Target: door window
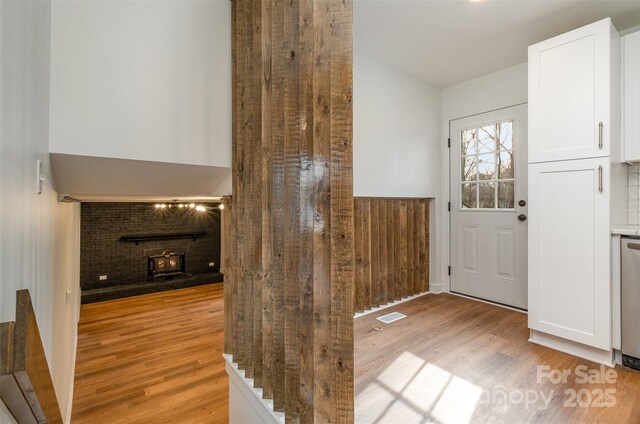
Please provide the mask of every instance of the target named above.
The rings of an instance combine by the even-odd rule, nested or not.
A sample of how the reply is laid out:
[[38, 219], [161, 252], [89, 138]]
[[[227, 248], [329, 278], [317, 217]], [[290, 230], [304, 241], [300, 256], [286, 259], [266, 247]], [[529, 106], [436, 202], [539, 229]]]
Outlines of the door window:
[[461, 132], [461, 209], [514, 209], [514, 152], [513, 121], [505, 121], [470, 129], [466, 129]]

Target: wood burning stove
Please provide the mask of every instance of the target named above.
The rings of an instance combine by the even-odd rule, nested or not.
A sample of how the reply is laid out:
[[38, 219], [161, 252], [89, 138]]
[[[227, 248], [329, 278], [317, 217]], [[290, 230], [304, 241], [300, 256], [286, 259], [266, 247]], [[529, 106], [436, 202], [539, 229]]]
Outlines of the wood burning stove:
[[148, 279], [154, 279], [158, 277], [165, 277], [183, 275], [185, 274], [185, 253], [181, 252], [163, 252], [160, 254], [148, 256]]

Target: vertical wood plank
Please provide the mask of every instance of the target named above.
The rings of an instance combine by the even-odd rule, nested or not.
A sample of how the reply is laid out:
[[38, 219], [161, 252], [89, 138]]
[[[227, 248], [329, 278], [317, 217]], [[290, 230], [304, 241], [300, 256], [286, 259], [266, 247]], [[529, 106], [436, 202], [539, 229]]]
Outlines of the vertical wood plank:
[[400, 294], [400, 298], [406, 298], [408, 294], [408, 264], [407, 260], [408, 256], [407, 241], [407, 201], [403, 199], [399, 201], [398, 209], [399, 207], [398, 224], [398, 239], [397, 237], [398, 245], [397, 251], [398, 257], [397, 256], [398, 265], [397, 274], [399, 278]]
[[380, 306], [380, 291], [379, 258], [379, 217], [378, 200], [375, 198], [370, 198], [370, 223], [371, 233], [370, 237], [371, 243], [370, 242], [371, 250], [370, 255], [371, 292], [372, 306], [376, 307]]
[[234, 281], [231, 274], [234, 267], [232, 263], [231, 240], [232, 235], [231, 226], [231, 196], [223, 196], [221, 204], [224, 208], [221, 213], [221, 272], [224, 276], [224, 302], [225, 306], [224, 313], [224, 353], [228, 354], [232, 354], [233, 350], [233, 315], [233, 287]]
[[284, 110], [284, 84], [287, 56], [282, 53], [284, 42], [284, 0], [271, 0], [271, 87], [270, 100], [272, 127], [271, 139], [272, 195], [273, 206], [271, 212], [271, 267], [269, 275], [271, 280], [273, 300], [272, 335], [273, 342], [271, 366], [274, 411], [283, 412], [285, 407], [285, 318], [284, 285], [284, 253], [285, 215], [282, 205], [285, 205], [284, 170], [285, 163], [284, 148], [285, 115]]
[[418, 210], [416, 214], [417, 244], [417, 248], [419, 253], [418, 262], [418, 292], [424, 292], [426, 289], [427, 261], [426, 240], [426, 233], [427, 229], [426, 224], [426, 212], [425, 207], [426, 203], [426, 199], [420, 199], [418, 205]]
[[407, 199], [406, 203], [407, 207], [407, 231], [406, 235], [407, 245], [407, 295], [411, 295], [415, 293], [415, 278], [414, 241], [414, 211], [415, 199]]
[[393, 199], [385, 199], [387, 218], [387, 241], [386, 245], [387, 251], [387, 301], [392, 302], [396, 300], [395, 279], [395, 258], [394, 235], [395, 231], [394, 216], [394, 211], [395, 211]]
[[243, 164], [246, 170], [241, 177], [242, 191], [245, 197], [241, 203], [244, 211], [240, 225], [244, 228], [245, 234], [240, 244], [241, 249], [240, 253], [241, 271], [242, 278], [240, 283], [244, 288], [246, 295], [242, 297], [245, 320], [243, 337], [245, 345], [243, 354], [245, 371], [248, 378], [254, 378], [254, 323], [254, 308], [255, 290], [253, 276], [253, 265], [251, 261], [251, 247], [249, 241], [252, 237], [252, 211], [253, 207], [251, 201], [246, 201], [253, 196], [252, 190], [253, 186], [252, 182], [253, 162], [253, 151], [252, 139], [254, 135], [254, 108], [257, 95], [253, 81], [253, 45], [254, 33], [251, 29], [253, 28], [253, 0], [243, 0], [244, 11], [247, 28], [244, 35], [245, 39], [240, 53], [244, 56], [244, 89], [245, 97], [243, 101], [244, 120], [243, 125]]
[[285, 53], [288, 58], [284, 91], [285, 113], [285, 137], [284, 141], [285, 157], [285, 236], [284, 240], [285, 248], [285, 361], [285, 414], [287, 423], [299, 422], [300, 405], [299, 396], [300, 377], [299, 372], [299, 320], [300, 308], [299, 301], [300, 285], [299, 266], [300, 262], [299, 247], [299, 210], [300, 190], [299, 125], [299, 76], [298, 9], [299, 1], [285, 2], [284, 19]]
[[380, 304], [383, 305], [388, 303], [388, 298], [387, 287], [388, 283], [387, 272], [387, 211], [385, 199], [375, 199], [378, 204], [379, 218], [379, 236], [378, 240], [379, 258], [378, 257], [379, 264], [377, 272], [378, 272], [380, 284]]
[[423, 292], [422, 287], [420, 268], [421, 264], [421, 253], [423, 253], [421, 249], [420, 240], [420, 234], [424, 228], [424, 224], [420, 218], [421, 205], [422, 199], [416, 199], [414, 207], [414, 268], [415, 290], [415, 294]]
[[[424, 215], [422, 207], [422, 203], [423, 199], [417, 199], [415, 206], [414, 225], [414, 237], [415, 271], [415, 281], [416, 293], [421, 293], [423, 289], [421, 273], [421, 261], [424, 257], [424, 253], [420, 243], [420, 238], [424, 228], [423, 219]], [[422, 219], [420, 216], [422, 210]]]
[[[233, 240], [236, 236], [232, 214], [232, 196], [225, 196], [222, 201], [226, 211], [221, 216], [223, 230], [222, 241], [223, 245], [222, 258], [223, 273], [224, 277], [225, 339], [224, 353], [232, 355], [240, 348], [234, 342], [234, 329], [237, 325], [234, 320], [234, 311], [238, 306], [234, 307], [234, 282], [236, 278], [233, 274], [237, 268], [236, 257], [236, 245]], [[238, 122], [240, 121], [238, 113], [237, 66], [237, 48], [238, 38], [236, 32], [237, 23], [236, 12], [237, 3], [233, 2], [231, 6], [231, 36], [232, 82], [231, 90], [232, 94], [232, 169], [237, 166], [236, 143]], [[236, 176], [232, 175], [232, 191], [237, 180]]]
[[355, 312], [363, 312], [365, 309], [364, 294], [364, 267], [363, 244], [363, 209], [362, 204], [363, 202], [361, 198], [354, 198], [354, 247], [356, 266], [354, 280], [354, 292], [355, 296], [354, 305]]
[[353, 155], [352, 151], [353, 131], [352, 99], [353, 95], [352, 78], [353, 50], [352, 28], [353, 24], [353, 7], [352, 0], [334, 0], [329, 2], [317, 0], [322, 4], [329, 4], [331, 8], [328, 14], [327, 24], [331, 30], [330, 68], [331, 84], [330, 94], [331, 138], [331, 172], [330, 177], [331, 193], [331, 295], [332, 377], [332, 404], [330, 422], [337, 423], [354, 423], [354, 380], [353, 293], [352, 289], [354, 274], [353, 241]]
[[253, 322], [252, 329], [253, 345], [251, 374], [247, 369], [248, 376], [254, 378], [254, 387], [262, 387], [262, 358], [263, 354], [262, 345], [262, 293], [264, 273], [262, 267], [262, 167], [262, 97], [263, 74], [261, 65], [262, 59], [262, 34], [260, 30], [262, 22], [262, 0], [253, 0], [251, 4], [252, 24], [254, 29], [250, 49], [250, 70], [251, 74], [250, 93], [250, 136], [248, 142], [250, 147], [249, 158], [249, 177], [248, 181], [249, 195], [247, 200], [249, 237], [247, 241], [247, 260], [250, 285], [253, 294], [249, 299], [253, 312]]
[[429, 283], [430, 285], [430, 251], [431, 247], [430, 240], [430, 200], [426, 199], [424, 203], [425, 203], [425, 229], [424, 233], [426, 234], [425, 239], [425, 286], [424, 291], [430, 291]]
[[250, 223], [251, 219], [251, 205], [246, 201], [251, 195], [251, 174], [252, 162], [251, 154], [252, 150], [251, 141], [253, 133], [252, 99], [255, 99], [255, 95], [252, 91], [252, 71], [250, 67], [252, 62], [252, 54], [253, 32], [249, 29], [253, 28], [252, 0], [244, 0], [243, 4], [246, 32], [240, 53], [243, 57], [244, 67], [244, 74], [243, 125], [242, 153], [243, 165], [247, 171], [242, 173], [241, 179], [242, 191], [244, 197], [241, 203], [244, 210], [241, 218], [240, 225], [243, 229], [244, 235], [239, 244], [240, 248], [240, 268], [241, 278], [239, 282], [244, 289], [245, 294], [242, 298], [245, 321], [243, 339], [244, 346], [243, 350], [244, 366], [247, 377], [253, 378], [254, 344], [253, 333], [254, 317], [253, 297], [254, 299], [253, 281], [251, 276], [252, 266], [249, 257], [250, 248], [246, 240], [251, 237]]
[[[298, 54], [299, 58], [299, 83], [300, 143], [299, 147], [300, 201], [300, 225], [299, 229], [300, 259], [299, 271], [300, 277], [299, 300], [300, 304], [299, 329], [300, 357], [300, 423], [313, 423], [314, 405], [314, 389], [315, 345], [314, 315], [319, 307], [330, 315], [330, 282], [329, 266], [330, 258], [330, 249], [328, 245], [319, 245], [314, 251], [314, 244], [319, 240], [315, 236], [314, 213], [322, 219], [328, 219], [329, 202], [324, 209], [319, 204], [322, 194], [329, 190], [328, 183], [314, 168], [317, 158], [316, 148], [328, 150], [329, 131], [318, 137], [321, 144], [317, 147], [314, 126], [318, 118], [314, 102], [316, 93], [317, 71], [314, 67], [314, 40], [316, 20], [315, 2], [311, 0], [299, 0], [298, 36], [299, 42]], [[324, 263], [327, 269], [320, 272], [325, 272], [328, 278], [314, 278], [317, 263]], [[321, 86], [319, 95], [329, 91], [328, 87]]]
[[263, 397], [267, 399], [273, 399], [273, 365], [274, 353], [273, 334], [274, 296], [273, 289], [274, 283], [272, 271], [272, 236], [272, 215], [273, 193], [274, 187], [272, 169], [272, 117], [273, 109], [271, 104], [272, 84], [271, 29], [271, 5], [270, 1], [261, 1], [261, 55], [262, 59], [261, 104], [261, 178], [262, 184], [260, 193], [262, 218], [261, 227], [263, 284], [261, 291], [258, 286], [258, 293], [262, 295], [259, 299], [261, 304], [262, 322], [261, 336], [262, 352], [262, 381]]
[[401, 199], [393, 199], [392, 202], [393, 206], [394, 230], [394, 237], [393, 241], [394, 247], [394, 296], [395, 300], [400, 300], [402, 297], [402, 275], [400, 267], [401, 242], [403, 237], [400, 219], [401, 203]]
[[[330, 194], [333, 189], [331, 185], [332, 161], [332, 118], [330, 113], [331, 97], [330, 56], [331, 44], [329, 22], [329, 3], [315, 1], [313, 5], [313, 34], [309, 42], [305, 44], [313, 47], [313, 52], [309, 52], [309, 69], [313, 70], [312, 97], [313, 127], [309, 126], [312, 131], [314, 162], [314, 178], [315, 182], [314, 201], [316, 212], [314, 227], [314, 367], [315, 375], [313, 405], [313, 415], [308, 422], [324, 422], [330, 419], [334, 398], [331, 354], [333, 347], [331, 317], [333, 313], [332, 292], [332, 269], [333, 263], [331, 234], [333, 223], [332, 210], [335, 206]], [[301, 21], [308, 24], [308, 20]]]
[[372, 309], [371, 286], [371, 240], [370, 233], [371, 235], [370, 226], [370, 198], [362, 198], [362, 236], [363, 244], [362, 248], [363, 262], [363, 287], [364, 309]]
[[232, 228], [233, 234], [231, 238], [233, 257], [233, 264], [232, 277], [234, 282], [232, 290], [233, 320], [233, 359], [241, 369], [246, 369], [247, 363], [245, 352], [248, 346], [245, 342], [246, 311], [246, 298], [251, 293], [246, 290], [244, 275], [243, 247], [242, 243], [245, 233], [244, 218], [245, 212], [244, 205], [244, 154], [245, 150], [244, 145], [246, 129], [246, 112], [245, 103], [247, 99], [247, 57], [245, 53], [248, 35], [247, 34], [246, 0], [232, 1], [233, 21], [232, 26], [234, 35], [232, 52], [233, 56], [234, 82], [233, 93], [233, 121], [232, 130], [233, 134], [232, 155], [232, 208], [235, 212], [232, 216]]

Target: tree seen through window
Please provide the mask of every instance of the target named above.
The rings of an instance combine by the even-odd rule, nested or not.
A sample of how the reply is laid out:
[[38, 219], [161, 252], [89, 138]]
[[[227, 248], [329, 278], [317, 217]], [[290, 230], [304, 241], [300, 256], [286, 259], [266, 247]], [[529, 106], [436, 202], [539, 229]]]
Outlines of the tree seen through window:
[[461, 134], [461, 162], [462, 208], [499, 209], [514, 209], [514, 156], [513, 121], [506, 121], [465, 130]]

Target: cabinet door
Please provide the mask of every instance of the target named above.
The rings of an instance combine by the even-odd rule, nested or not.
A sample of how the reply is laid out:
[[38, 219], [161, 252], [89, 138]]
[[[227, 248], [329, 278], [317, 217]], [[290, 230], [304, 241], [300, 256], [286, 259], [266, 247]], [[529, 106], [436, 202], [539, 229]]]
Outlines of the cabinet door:
[[622, 92], [623, 100], [622, 128], [623, 144], [623, 160], [630, 162], [640, 161], [640, 31], [626, 36], [622, 40], [623, 64], [623, 88]]
[[609, 18], [581, 28], [529, 47], [529, 162], [536, 162], [609, 156], [611, 60], [611, 40], [615, 31]]
[[533, 329], [602, 349], [610, 349], [610, 243], [609, 220], [609, 162], [607, 158], [552, 162], [529, 165], [529, 326]]

